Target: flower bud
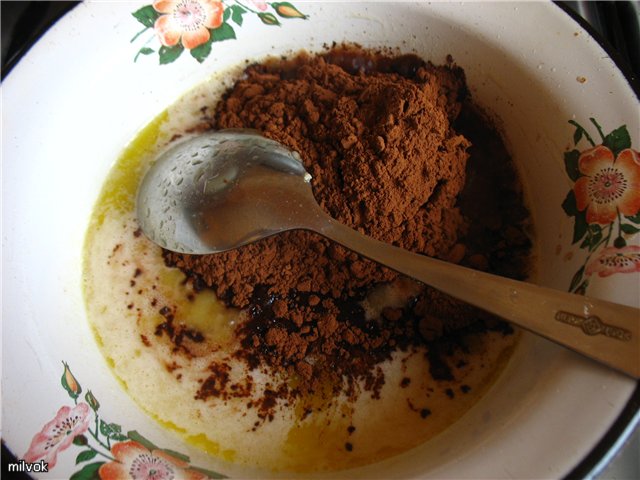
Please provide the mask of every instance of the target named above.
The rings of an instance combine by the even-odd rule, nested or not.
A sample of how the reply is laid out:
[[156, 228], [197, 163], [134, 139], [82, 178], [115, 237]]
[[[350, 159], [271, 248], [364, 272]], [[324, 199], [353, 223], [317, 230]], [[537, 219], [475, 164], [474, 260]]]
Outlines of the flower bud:
[[269, 25], [280, 25], [280, 23], [276, 17], [273, 14], [269, 13], [259, 13], [258, 15], [261, 21], [266, 24]]
[[89, 389], [85, 395], [85, 399], [94, 412], [97, 412], [100, 406], [100, 404], [93, 394]]
[[623, 248], [627, 246], [627, 242], [626, 241], [622, 236], [618, 236], [614, 241], [613, 245], [617, 248]]
[[63, 387], [74, 400], [78, 398], [82, 391], [81, 386], [71, 372], [69, 367], [67, 363], [63, 362], [64, 367], [64, 371], [61, 378], [61, 383]]
[[288, 18], [300, 18], [305, 19], [308, 17], [303, 14], [295, 7], [291, 3], [287, 2], [275, 2], [271, 4], [275, 10], [281, 17]]
[[86, 436], [83, 434], [82, 434], [75, 436], [73, 439], [73, 444], [77, 446], [84, 446], [88, 444], [88, 440]]

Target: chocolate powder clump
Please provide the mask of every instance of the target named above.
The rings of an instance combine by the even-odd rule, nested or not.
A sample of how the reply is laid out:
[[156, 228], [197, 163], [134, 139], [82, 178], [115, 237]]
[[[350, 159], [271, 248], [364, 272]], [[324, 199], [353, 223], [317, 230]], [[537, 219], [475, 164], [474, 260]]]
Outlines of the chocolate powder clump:
[[[379, 240], [431, 256], [444, 257], [456, 242], [465, 225], [456, 204], [456, 197], [464, 186], [468, 141], [451, 128], [450, 118], [458, 114], [465, 91], [463, 71], [454, 67], [436, 67], [409, 57], [397, 63], [397, 71], [408, 63], [419, 65], [410, 79], [396, 72], [366, 71], [362, 69], [352, 73], [331, 62], [357, 58], [343, 51], [342, 56], [302, 56], [287, 62], [252, 66], [218, 105], [210, 122], [212, 128], [252, 128], [300, 153], [306, 169], [311, 173], [314, 195], [323, 209], [339, 221]], [[394, 280], [396, 273], [311, 233], [295, 231], [264, 240], [233, 251], [216, 255], [194, 256], [166, 253], [167, 262], [194, 275], [230, 305], [241, 308], [249, 306], [257, 285], [266, 285], [270, 294], [286, 297], [292, 290], [315, 293], [333, 298], [352, 296], [377, 283]], [[373, 63], [375, 56], [360, 51], [357, 59]]]
[[[452, 64], [437, 67], [412, 55], [392, 57], [356, 49], [334, 49], [321, 56], [301, 55], [293, 59], [251, 66], [214, 108], [206, 108], [202, 129], [252, 128], [300, 153], [304, 166], [312, 175], [312, 189], [321, 207], [335, 219], [379, 240], [423, 254], [468, 264], [474, 255], [496, 265], [488, 247], [480, 250], [464, 242], [470, 227], [458, 205], [465, 183], [469, 141], [452, 127], [469, 107], [463, 70]], [[451, 370], [443, 358], [456, 342], [449, 339], [453, 331], [477, 331], [487, 314], [454, 300], [431, 288], [419, 287], [403, 307], [382, 309], [381, 318], [368, 318], [360, 302], [376, 285], [404, 281], [398, 274], [308, 231], [291, 231], [222, 254], [193, 256], [164, 251], [165, 262], [184, 271], [197, 288], [211, 288], [227, 305], [244, 309], [244, 319], [235, 330], [241, 346], [235, 354], [254, 368], [265, 366], [294, 375], [298, 380], [294, 391], [281, 391], [281, 395], [297, 395], [321, 390], [328, 384], [351, 395], [362, 385], [375, 399], [384, 383], [384, 375], [377, 364], [390, 357], [393, 351], [427, 344], [434, 378], [451, 379]], [[505, 215], [492, 209], [489, 213], [502, 219]], [[521, 198], [515, 193], [513, 202], [520, 207]], [[430, 346], [443, 338], [442, 346]], [[500, 231], [500, 220], [492, 227]], [[529, 254], [527, 244], [520, 253]], [[502, 252], [510, 247], [501, 242]]]

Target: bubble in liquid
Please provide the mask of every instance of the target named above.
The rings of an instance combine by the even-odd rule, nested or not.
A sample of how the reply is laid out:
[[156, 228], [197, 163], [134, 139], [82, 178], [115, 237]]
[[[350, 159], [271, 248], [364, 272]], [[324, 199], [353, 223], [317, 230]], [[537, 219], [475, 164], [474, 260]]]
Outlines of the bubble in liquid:
[[517, 302], [519, 297], [519, 292], [515, 289], [510, 289], [509, 295], [509, 299], [513, 302]]

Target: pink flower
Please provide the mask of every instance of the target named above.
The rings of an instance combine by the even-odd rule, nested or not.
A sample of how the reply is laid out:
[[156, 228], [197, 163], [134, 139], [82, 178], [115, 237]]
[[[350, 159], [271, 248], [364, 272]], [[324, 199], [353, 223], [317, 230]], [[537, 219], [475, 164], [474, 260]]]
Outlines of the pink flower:
[[55, 418], [45, 425], [41, 431], [33, 437], [31, 444], [23, 459], [27, 462], [34, 462], [41, 459], [48, 463], [49, 468], [53, 468], [57, 460], [57, 453], [64, 450], [69, 447], [75, 437], [82, 434], [88, 429], [89, 423], [89, 406], [85, 403], [80, 403], [73, 408], [66, 406], [60, 408]]
[[267, 2], [263, 1], [256, 0], [252, 0], [253, 5], [259, 10], [262, 11], [266, 11], [268, 7]]
[[153, 9], [163, 14], [155, 21], [154, 28], [162, 44], [166, 46], [176, 46], [180, 40], [183, 46], [189, 50], [207, 42], [210, 37], [209, 29], [219, 28], [223, 22], [223, 12], [224, 8], [222, 2], [213, 0], [154, 0]]
[[586, 219], [588, 223], [608, 224], [614, 221], [619, 213], [623, 215], [632, 216], [637, 214], [640, 209], [640, 155], [637, 151], [630, 149], [624, 149], [615, 158], [612, 151], [603, 144], [582, 152], [578, 161], [578, 167], [582, 176], [575, 182], [574, 189], [578, 210], [582, 211], [586, 209]]
[[118, 480], [128, 478], [150, 480], [167, 480], [172, 479], [197, 480], [206, 479], [207, 476], [196, 471], [189, 469], [187, 463], [176, 458], [161, 450], [149, 450], [139, 443], [134, 441], [124, 441], [116, 444], [110, 449], [116, 460], [106, 463], [99, 468], [99, 477], [103, 480]]
[[588, 264], [585, 272], [588, 276], [596, 273], [601, 277], [606, 277], [616, 273], [627, 273], [640, 272], [640, 246], [633, 245], [620, 248], [612, 247], [604, 248], [598, 257]]

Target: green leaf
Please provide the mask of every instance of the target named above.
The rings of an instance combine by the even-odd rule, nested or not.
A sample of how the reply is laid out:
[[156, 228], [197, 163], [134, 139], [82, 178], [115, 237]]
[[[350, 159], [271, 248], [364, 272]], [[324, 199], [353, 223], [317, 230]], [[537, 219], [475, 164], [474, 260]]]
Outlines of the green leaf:
[[153, 28], [155, 22], [160, 15], [160, 13], [155, 10], [152, 5], [147, 5], [132, 13], [133, 16], [143, 25], [148, 28]]
[[586, 216], [584, 212], [579, 212], [576, 216], [575, 214], [574, 230], [572, 242], [574, 244], [584, 237], [588, 230], [588, 224], [586, 220]]
[[258, 16], [263, 23], [267, 25], [272, 25], [279, 26], [281, 25], [277, 18], [271, 13], [266, 12], [262, 12], [258, 14]]
[[570, 190], [562, 204], [562, 207], [565, 213], [569, 216], [575, 216], [579, 214], [579, 212], [577, 207], [577, 203], [574, 191]]
[[231, 39], [235, 39], [236, 37], [235, 31], [231, 25], [227, 23], [223, 23], [221, 26], [215, 29], [211, 30], [211, 41], [216, 42]]
[[628, 220], [636, 224], [640, 224], [640, 213], [639, 211], [636, 215], [632, 216], [625, 216]]
[[134, 62], [136, 62], [139, 56], [142, 55], [149, 55], [155, 52], [154, 51], [154, 50], [148, 47], [142, 47], [137, 53], [134, 58]]
[[574, 145], [581, 139], [583, 135], [591, 145], [591, 146], [595, 147], [595, 143], [588, 133], [579, 123], [574, 120], [569, 120], [569, 123], [577, 129], [574, 133]]
[[602, 233], [602, 226], [598, 224], [589, 224], [589, 232], [592, 234]]
[[108, 423], [103, 420], [100, 420], [100, 426], [99, 424], [100, 433], [110, 438], [112, 438], [117, 435], [120, 435], [122, 430], [120, 425], [113, 423]]
[[610, 133], [604, 138], [603, 145], [611, 149], [616, 156], [623, 150], [631, 147], [631, 139], [625, 124]]
[[574, 275], [571, 282], [569, 289], [570, 291], [574, 291], [575, 288], [579, 285], [582, 280], [585, 268], [583, 265]]
[[107, 462], [95, 462], [90, 464], [85, 465], [82, 469], [76, 472], [69, 477], [69, 480], [99, 480], [98, 469]]
[[212, 48], [212, 43], [229, 39], [235, 39], [236, 37], [233, 27], [227, 23], [223, 23], [220, 27], [210, 30], [210, 37], [207, 42], [198, 46], [190, 51], [191, 56], [201, 63], [206, 59], [211, 52]]
[[579, 178], [580, 174], [578, 165], [578, 161], [580, 156], [579, 150], [575, 149], [574, 150], [568, 151], [564, 153], [564, 157], [565, 169], [567, 174], [571, 180], [575, 182]]
[[621, 229], [624, 233], [629, 234], [634, 234], [640, 232], [640, 228], [634, 226], [629, 224], [621, 224]]
[[242, 26], [243, 22], [243, 15], [248, 11], [238, 4], [234, 4], [226, 10], [231, 12], [231, 20], [239, 26]]
[[92, 459], [97, 455], [97, 451], [93, 450], [86, 450], [79, 453], [76, 458], [75, 463], [78, 464]]
[[183, 462], [190, 463], [190, 457], [186, 455], [176, 451], [169, 449], [163, 449], [161, 450], [173, 457], [183, 461]]
[[176, 60], [183, 52], [184, 48], [180, 43], [172, 47], [168, 47], [163, 45], [158, 51], [159, 55], [160, 64], [163, 65], [170, 63]]
[[594, 232], [590, 232], [590, 236], [589, 234], [590, 240], [589, 251], [592, 251], [596, 249], [603, 238], [602, 230], [598, 225], [598, 229]]
[[126, 433], [128, 438], [139, 443], [149, 450], [151, 451], [159, 448], [153, 443], [137, 432], [137, 431], [133, 430]]
[[111, 431], [109, 427], [109, 424], [103, 420], [100, 420], [99, 426], [99, 430], [101, 434], [108, 436]]
[[603, 142], [604, 142], [605, 138], [602, 128], [596, 120], [595, 118], [591, 117], [589, 119], [591, 122], [596, 128]]
[[207, 58], [211, 51], [212, 45], [212, 37], [210, 37], [208, 41], [196, 47], [190, 51], [191, 56], [196, 59], [200, 64]]
[[591, 240], [590, 236], [586, 236], [588, 237], [585, 237], [579, 247], [581, 249], [589, 248], [591, 245]]
[[600, 225], [594, 224], [590, 224], [587, 229], [587, 233], [583, 241], [580, 246], [581, 249], [587, 248], [591, 251], [598, 247], [599, 243], [603, 237], [602, 229]]
[[584, 130], [581, 126], [580, 128], [576, 128], [576, 129], [573, 136], [574, 145], [577, 145], [580, 140], [581, 140]]

